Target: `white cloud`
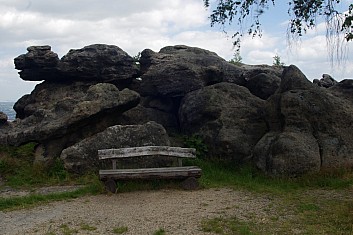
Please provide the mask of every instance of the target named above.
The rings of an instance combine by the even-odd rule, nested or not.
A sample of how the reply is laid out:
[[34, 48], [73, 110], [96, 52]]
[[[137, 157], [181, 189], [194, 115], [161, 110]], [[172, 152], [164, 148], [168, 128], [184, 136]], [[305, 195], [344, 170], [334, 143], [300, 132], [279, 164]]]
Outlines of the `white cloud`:
[[212, 51], [216, 53], [223, 58], [230, 59], [234, 53], [231, 39], [227, 38], [224, 34], [220, 32], [210, 31], [186, 31], [180, 33], [176, 35], [172, 38], [172, 44], [183, 44], [187, 45], [206, 49]]
[[277, 54], [271, 51], [256, 50], [252, 50], [247, 54], [246, 59], [248, 61], [250, 61], [250, 64], [272, 64], [273, 57]]
[[1, 59], [0, 62], [0, 70], [3, 70], [12, 66], [14, 66], [13, 61], [13, 59], [11, 58], [3, 58], [5, 59]]
[[[220, 56], [228, 60], [233, 57], [232, 39], [219, 31], [210, 28], [208, 16], [210, 12], [205, 9], [201, 0], [165, 0], [161, 1], [121, 0], [63, 0], [59, 1], [37, 0], [0, 0], [0, 82], [0, 100], [7, 99], [17, 99], [34, 88], [35, 83], [23, 82], [18, 76], [13, 64], [13, 58], [26, 52], [26, 47], [33, 45], [51, 45], [53, 51], [57, 53], [60, 57], [64, 55], [72, 48], [81, 48], [89, 44], [102, 43], [117, 45], [131, 55], [135, 55], [140, 51], [147, 48], [157, 51], [164, 46], [182, 44], [203, 48], [215, 52]], [[244, 63], [255, 64], [272, 64], [273, 56], [278, 54], [286, 64], [296, 64], [311, 78], [320, 77], [322, 73], [332, 73], [336, 78], [353, 77], [353, 65], [351, 60], [347, 61], [344, 75], [336, 75], [345, 69], [331, 70], [327, 59], [327, 51], [323, 25], [319, 24], [315, 32], [310, 32], [292, 52], [288, 54], [285, 32], [277, 32], [275, 37], [272, 31], [264, 31], [262, 39], [246, 37], [242, 42], [241, 54]], [[281, 18], [278, 22], [284, 22]], [[232, 35], [232, 31], [227, 35]], [[353, 50], [351, 42], [350, 48]]]

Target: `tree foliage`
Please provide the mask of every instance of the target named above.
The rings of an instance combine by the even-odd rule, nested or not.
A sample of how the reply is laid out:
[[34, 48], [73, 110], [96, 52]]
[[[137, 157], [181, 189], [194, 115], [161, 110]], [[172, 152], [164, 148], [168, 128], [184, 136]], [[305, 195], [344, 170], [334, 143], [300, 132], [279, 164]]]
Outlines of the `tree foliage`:
[[279, 55], [275, 55], [273, 58], [273, 65], [276, 66], [283, 66], [286, 64], [282, 62], [281, 63], [281, 59]]
[[[306, 33], [308, 29], [314, 28], [323, 17], [327, 25], [328, 33], [338, 33], [343, 32], [347, 41], [353, 40], [353, 4], [351, 4], [348, 10], [345, 14], [337, 10], [337, 6], [342, 0], [288, 0], [288, 13], [290, 18], [289, 25], [289, 33], [294, 36], [301, 36]], [[262, 33], [261, 28], [260, 16], [266, 12], [270, 7], [275, 5], [275, 0], [217, 0], [215, 8], [210, 15], [211, 25], [219, 24], [225, 28], [225, 26], [234, 22], [238, 24], [239, 29], [233, 36], [235, 40], [233, 45], [239, 48], [240, 44], [240, 39], [244, 34], [248, 34], [252, 36], [261, 36]], [[210, 0], [204, 0], [204, 4], [206, 8], [210, 7]], [[246, 31], [243, 30], [244, 23], [249, 22], [250, 17], [250, 25], [246, 26]]]
[[228, 63], [231, 63], [237, 65], [241, 65], [242, 63], [242, 58], [239, 51], [235, 52], [232, 59], [228, 61], [230, 62]]
[[345, 18], [344, 22], [342, 26], [342, 30], [346, 32], [346, 37], [347, 41], [353, 40], [353, 4], [350, 4], [349, 8], [348, 13], [345, 14]]

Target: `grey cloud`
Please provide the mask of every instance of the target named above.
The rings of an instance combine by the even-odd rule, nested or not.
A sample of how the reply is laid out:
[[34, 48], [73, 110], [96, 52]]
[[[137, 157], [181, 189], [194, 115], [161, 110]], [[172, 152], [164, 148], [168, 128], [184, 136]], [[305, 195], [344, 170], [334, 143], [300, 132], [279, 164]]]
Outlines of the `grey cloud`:
[[14, 6], [18, 11], [39, 13], [45, 15], [49, 15], [52, 17], [57, 17], [57, 16], [69, 19], [84, 20], [88, 20], [92, 21], [104, 18], [117, 16], [124, 17], [135, 13], [139, 13], [156, 9], [164, 8], [166, 1], [154, 1], [128, 0], [130, 1], [122, 0], [62, 0], [58, 1], [38, 0], [29, 0], [25, 1], [21, 0], [4, 0], [0, 2], [6, 6]]

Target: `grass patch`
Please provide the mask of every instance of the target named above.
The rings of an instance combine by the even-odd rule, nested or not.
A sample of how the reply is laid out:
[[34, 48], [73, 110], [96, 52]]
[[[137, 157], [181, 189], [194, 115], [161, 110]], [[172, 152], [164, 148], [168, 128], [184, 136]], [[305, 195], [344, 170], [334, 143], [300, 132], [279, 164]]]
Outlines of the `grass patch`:
[[78, 233], [78, 230], [74, 229], [71, 229], [67, 224], [63, 224], [60, 226], [61, 232], [62, 230], [63, 235], [70, 235]]
[[97, 229], [96, 227], [88, 225], [89, 224], [84, 224], [84, 223], [80, 225], [80, 228], [83, 230], [89, 231], [93, 231]]
[[0, 211], [7, 210], [11, 209], [26, 208], [38, 205], [42, 205], [43, 203], [47, 203], [53, 201], [59, 201], [77, 198], [81, 196], [88, 195], [95, 195], [102, 192], [103, 188], [101, 184], [97, 179], [97, 182], [86, 186], [77, 190], [70, 192], [55, 193], [44, 195], [38, 194], [34, 194], [22, 197], [0, 198]]
[[118, 234], [123, 234], [127, 232], [128, 231], [128, 227], [124, 226], [120, 227], [117, 227], [113, 229], [113, 233]]
[[320, 209], [321, 208], [317, 205], [313, 203], [305, 203], [303, 204], [299, 204], [298, 208], [299, 212], [304, 213], [306, 211], [319, 211]]
[[165, 235], [166, 233], [164, 229], [161, 228], [157, 230], [152, 234], [155, 235]]
[[[224, 217], [210, 219], [206, 219], [201, 222], [201, 230], [205, 232], [211, 232], [217, 234], [222, 234], [226, 235], [231, 234], [305, 234], [313, 235], [320, 234], [330, 234], [334, 235], [345, 234], [353, 234], [353, 201], [349, 202], [335, 199], [325, 200], [319, 199], [315, 199], [316, 202], [307, 203], [307, 196], [302, 196], [289, 200], [286, 197], [284, 200], [278, 199], [276, 210], [277, 215], [265, 218], [261, 216], [256, 217], [250, 216], [241, 220], [235, 217], [224, 218]], [[320, 205], [315, 204], [320, 203]]]
[[47, 165], [41, 164], [34, 164], [34, 151], [35, 143], [31, 143], [18, 147], [4, 146], [0, 146], [0, 171], [1, 175], [6, 181], [6, 186], [15, 187], [30, 187], [38, 185], [50, 185], [67, 184], [75, 179], [67, 173], [65, 169], [63, 163], [58, 159], [51, 163]]
[[253, 226], [249, 223], [244, 222], [240, 221], [236, 218], [231, 218], [227, 219], [221, 218], [215, 218], [213, 219], [207, 220], [203, 220], [201, 224], [201, 228], [203, 232], [211, 232], [217, 234], [228, 235], [235, 234], [244, 235], [257, 234], [253, 232], [249, 228]]
[[80, 184], [85, 185], [84, 187], [72, 192], [54, 193], [45, 195], [37, 194], [32, 194], [22, 197], [0, 198], [0, 211], [19, 208], [25, 208], [52, 201], [57, 201], [75, 198], [89, 194], [96, 194], [104, 191], [104, 187], [98, 179], [97, 175], [93, 174], [89, 174], [79, 177], [71, 175], [65, 170], [62, 162], [58, 160], [47, 166], [37, 164], [33, 164], [35, 143], [30, 143], [19, 147], [0, 146], [0, 171], [1, 177], [5, 179], [5, 183], [3, 187], [8, 186], [13, 188], [32, 189], [36, 187], [45, 186], [61, 185]]
[[244, 189], [261, 193], [273, 193], [278, 194], [295, 192], [299, 190], [314, 188], [337, 189], [345, 189], [351, 187], [353, 184], [353, 170], [344, 170], [333, 172], [324, 172], [313, 175], [308, 175], [296, 178], [276, 178], [267, 176], [250, 165], [238, 166], [235, 164], [229, 164], [218, 162], [197, 159], [186, 161], [186, 165], [196, 165], [202, 168], [202, 176], [200, 180], [201, 185], [206, 188], [225, 187], [231, 187], [237, 189]]

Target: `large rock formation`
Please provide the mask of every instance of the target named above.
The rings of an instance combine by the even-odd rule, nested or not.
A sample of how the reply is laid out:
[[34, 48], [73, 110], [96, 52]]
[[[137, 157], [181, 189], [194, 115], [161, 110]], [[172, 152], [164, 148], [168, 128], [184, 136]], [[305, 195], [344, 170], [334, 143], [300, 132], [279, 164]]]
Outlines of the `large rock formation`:
[[44, 82], [36, 87], [36, 89], [29, 95], [25, 96], [15, 105], [15, 109], [22, 119], [17, 119], [1, 131], [0, 136], [0, 141], [5, 144], [16, 145], [31, 142], [36, 142], [41, 143], [41, 149], [43, 149], [40, 155], [51, 158], [57, 157], [63, 149], [85, 138], [101, 131], [110, 126], [117, 124], [115, 119], [125, 111], [130, 109], [138, 104], [139, 100], [139, 96], [137, 93], [127, 89], [120, 91], [112, 84], [104, 83], [99, 83], [90, 85], [81, 83], [65, 84], [61, 84]]
[[299, 175], [311, 172], [316, 172], [324, 168], [326, 169], [349, 166], [353, 166], [353, 135], [352, 131], [353, 109], [352, 105], [345, 101], [341, 98], [333, 95], [326, 90], [321, 89], [308, 81], [305, 76], [299, 69], [294, 66], [289, 66], [285, 71], [282, 78], [281, 86], [275, 95], [270, 98], [267, 104], [267, 120], [270, 130], [257, 144], [254, 151], [254, 159], [258, 167], [267, 173], [278, 175]]
[[51, 51], [51, 46], [32, 46], [27, 48], [28, 53], [21, 55], [14, 59], [15, 67], [16, 69], [21, 70], [19, 74], [22, 79], [28, 81], [40, 81], [48, 79], [53, 80], [57, 78], [59, 73], [57, 67], [59, 63], [59, 59], [57, 54]]
[[191, 91], [197, 90], [205, 86], [210, 85], [224, 81], [227, 81], [242, 85], [245, 85], [245, 79], [238, 74], [240, 70], [237, 66], [230, 64], [213, 52], [197, 48], [184, 46], [180, 46], [167, 47], [163, 48], [157, 53], [147, 49], [142, 52], [140, 61], [141, 65], [142, 78], [140, 93], [143, 96], [156, 96], [177, 97], [181, 97]]
[[267, 129], [266, 123], [263, 117], [264, 111], [263, 109], [265, 102], [259, 98], [253, 95], [244, 87], [235, 84], [227, 83], [219, 83], [190, 93], [185, 96], [181, 104], [179, 113], [180, 123], [183, 132], [189, 134], [196, 134], [204, 139], [206, 143], [209, 147], [210, 155], [221, 159], [239, 162], [243, 162], [252, 155], [252, 150], [259, 139], [266, 133]]
[[115, 46], [96, 44], [77, 50], [72, 50], [60, 60], [56, 53], [52, 52], [50, 46], [34, 46], [27, 49], [28, 53], [15, 58], [15, 66], [19, 71], [20, 77], [25, 80], [36, 81], [45, 81], [38, 85], [31, 94], [23, 96], [14, 106], [18, 118], [9, 125], [2, 127], [0, 134], [0, 144], [18, 145], [30, 142], [35, 142], [39, 143], [36, 150], [36, 160], [50, 160], [59, 156], [62, 150], [90, 136], [102, 131], [108, 127], [119, 124], [117, 120], [122, 113], [138, 105], [140, 97], [138, 93], [128, 89], [120, 90], [116, 86], [123, 86], [132, 82], [139, 72], [136, 63], [126, 52]]
[[36, 87], [32, 93], [22, 97], [15, 105], [17, 120], [9, 123], [4, 115], [0, 114], [0, 144], [19, 145], [32, 141], [37, 142], [36, 155], [37, 161], [54, 159], [60, 156], [68, 170], [80, 173], [98, 168], [96, 149], [146, 145], [169, 145], [166, 132], [179, 135], [197, 135], [203, 138], [209, 148], [209, 157], [240, 163], [250, 160], [267, 174], [293, 176], [320, 171], [322, 169], [353, 166], [353, 94], [353, 80], [337, 82], [327, 75], [313, 84], [294, 66], [242, 65], [238, 66], [229, 63], [212, 52], [198, 48], [185, 46], [167, 46], [156, 53], [146, 48], [142, 53], [138, 64], [126, 52], [115, 46], [97, 44], [71, 51], [61, 59], [51, 50], [50, 46], [36, 46], [27, 48], [28, 53], [15, 58], [15, 66], [23, 80], [44, 81]]
[[22, 71], [19, 72], [20, 76], [23, 80], [34, 81], [43, 81], [41, 80], [56, 82], [88, 81], [103, 82], [130, 83], [132, 79], [137, 77], [138, 73], [138, 68], [133, 58], [128, 55], [128, 54], [118, 47], [113, 45], [95, 44], [76, 50], [70, 50], [60, 61], [57, 54], [51, 51], [51, 46], [33, 46], [28, 48], [28, 53], [15, 58], [15, 68]]

